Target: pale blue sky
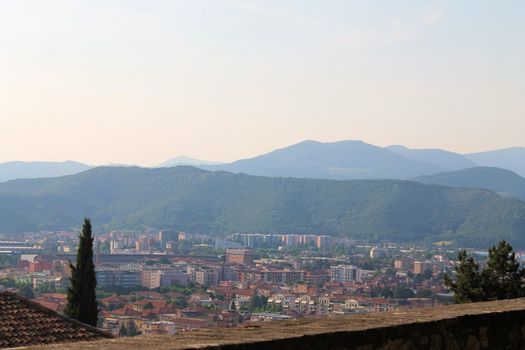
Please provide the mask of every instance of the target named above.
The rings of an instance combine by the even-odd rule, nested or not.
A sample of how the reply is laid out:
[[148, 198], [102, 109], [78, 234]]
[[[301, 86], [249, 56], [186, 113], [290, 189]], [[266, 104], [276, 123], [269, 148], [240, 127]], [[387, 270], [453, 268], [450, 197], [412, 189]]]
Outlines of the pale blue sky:
[[0, 160], [56, 160], [73, 159], [93, 164], [118, 163], [155, 164], [173, 156], [186, 155], [209, 160], [227, 161], [251, 156], [306, 139], [325, 141], [360, 139], [383, 146], [400, 142], [410, 147], [437, 147], [466, 152], [519, 145], [525, 147], [525, 1], [298, 1], [212, 0], [207, 1], [53, 0], [0, 0]]

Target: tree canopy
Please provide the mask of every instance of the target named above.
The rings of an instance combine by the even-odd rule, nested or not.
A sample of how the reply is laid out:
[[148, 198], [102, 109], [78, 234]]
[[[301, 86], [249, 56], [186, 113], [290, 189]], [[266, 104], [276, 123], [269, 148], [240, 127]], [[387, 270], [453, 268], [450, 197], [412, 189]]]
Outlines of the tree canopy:
[[444, 282], [454, 293], [454, 299], [456, 303], [463, 303], [496, 300], [517, 298], [525, 296], [525, 286], [524, 282], [525, 274], [525, 269], [520, 269], [519, 265], [512, 247], [509, 243], [503, 240], [496, 246], [489, 248], [489, 258], [486, 267], [481, 270], [477, 261], [463, 250], [458, 253], [458, 264], [455, 269], [456, 275], [454, 280], [448, 275], [444, 275]]

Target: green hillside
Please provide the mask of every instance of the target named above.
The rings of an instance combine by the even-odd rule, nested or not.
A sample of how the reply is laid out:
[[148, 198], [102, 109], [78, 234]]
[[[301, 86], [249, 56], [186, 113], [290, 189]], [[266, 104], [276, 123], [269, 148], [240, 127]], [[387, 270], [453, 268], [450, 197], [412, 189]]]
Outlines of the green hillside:
[[472, 168], [420, 177], [414, 180], [428, 184], [433, 184], [449, 186], [453, 187], [480, 188], [486, 189], [497, 193], [503, 196], [512, 196], [525, 201], [525, 179], [514, 172], [504, 169], [493, 167], [475, 167]]
[[339, 236], [404, 242], [423, 241], [452, 240], [459, 244], [485, 246], [502, 238], [510, 239], [514, 245], [525, 247], [525, 203], [514, 199], [501, 197], [489, 191], [478, 189], [461, 189], [394, 180], [364, 180], [342, 181], [287, 178], [270, 178], [220, 172], [209, 172], [189, 167], [150, 169], [123, 167], [101, 167], [75, 175], [52, 179], [18, 180], [0, 184], [0, 210], [6, 209], [8, 221], [0, 220], [0, 233], [34, 229], [62, 229], [77, 226], [84, 216], [90, 216], [96, 226], [106, 229], [174, 228], [191, 232], [210, 233], [221, 235], [240, 231], [322, 233]]

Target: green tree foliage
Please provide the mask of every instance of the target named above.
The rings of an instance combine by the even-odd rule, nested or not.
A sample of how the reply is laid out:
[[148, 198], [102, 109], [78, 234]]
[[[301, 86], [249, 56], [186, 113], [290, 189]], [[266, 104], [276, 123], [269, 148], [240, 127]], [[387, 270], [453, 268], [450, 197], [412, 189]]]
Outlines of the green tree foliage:
[[267, 312], [276, 313], [280, 313], [284, 310], [283, 309], [281, 304], [272, 304], [270, 305], [266, 305], [265, 310]]
[[29, 299], [34, 299], [35, 297], [33, 290], [29, 284], [26, 284], [18, 290], [18, 294]]
[[492, 300], [511, 299], [525, 296], [525, 287], [524, 283], [525, 273], [525, 269], [519, 269], [519, 263], [516, 259], [512, 246], [507, 241], [501, 241], [498, 246], [494, 246], [489, 249], [489, 260], [486, 267], [481, 274], [484, 285], [485, 299]]
[[119, 330], [119, 331], [118, 335], [124, 337], [122, 336], [127, 336], [128, 334], [126, 327], [122, 324]]
[[[484, 190], [456, 188], [426, 185], [408, 181], [380, 180], [337, 181], [289, 178], [269, 178], [219, 172], [208, 172], [188, 167], [149, 169], [126, 167], [100, 167], [66, 178], [42, 179], [0, 184], [0, 192], [9, 193], [9, 198], [0, 197], [0, 207], [6, 206], [5, 217], [18, 218], [14, 221], [0, 221], [0, 231], [55, 229], [73, 226], [81, 213], [95, 210], [94, 214], [106, 229], [176, 227], [183, 231], [223, 234], [234, 232], [324, 233], [360, 239], [405, 242], [428, 242], [451, 240], [455, 243], [481, 247], [493, 244], [499, 239], [513, 239], [516, 245], [525, 247], [525, 203]], [[257, 197], [257, 207], [252, 205]]]
[[[8, 288], [15, 288], [17, 287], [17, 284], [15, 280], [11, 278], [4, 278], [0, 279], [0, 285], [1, 285]], [[18, 286], [20, 288], [23, 286]]]
[[53, 293], [58, 291], [58, 289], [56, 288], [54, 283], [50, 282], [44, 282], [43, 284], [42, 282], [38, 288], [38, 292], [43, 293]]
[[169, 258], [167, 257], [161, 257], [159, 260], [160, 263], [163, 264], [169, 264], [171, 263]]
[[371, 297], [394, 298], [394, 292], [390, 289], [386, 287], [378, 287], [376, 288], [372, 288], [371, 293]]
[[250, 301], [247, 305], [243, 305], [242, 309], [248, 310], [251, 312], [264, 310], [267, 304], [267, 299], [266, 297], [255, 294], [250, 300]]
[[170, 303], [174, 305], [176, 307], [180, 309], [184, 309], [185, 308], [189, 305], [187, 301], [184, 297], [178, 297], [176, 298], [170, 299]]
[[399, 299], [403, 299], [414, 298], [415, 294], [413, 290], [409, 288], [405, 285], [399, 284], [401, 285], [397, 285], [393, 292], [394, 296], [394, 298]]
[[0, 255], [0, 268], [10, 267], [15, 266], [17, 265], [19, 261], [19, 257], [14, 255]]
[[76, 265], [73, 265], [70, 261], [70, 266], [72, 275], [70, 279], [70, 286], [68, 289], [68, 303], [65, 311], [66, 315], [92, 326], [96, 326], [98, 317], [98, 304], [96, 298], [96, 278], [93, 260], [93, 242], [92, 229], [90, 220], [86, 218], [83, 225], [82, 231], [79, 237], [79, 244]]
[[237, 309], [236, 305], [236, 301], [235, 297], [236, 296], [232, 297], [231, 302], [230, 300], [229, 310], [235, 311]]
[[458, 258], [459, 264], [455, 267], [456, 275], [456, 280], [454, 281], [447, 275], [444, 276], [445, 285], [449, 287], [454, 293], [454, 299], [456, 303], [462, 303], [482, 301], [485, 299], [479, 267], [479, 266], [475, 259], [468, 255], [465, 250], [459, 251]]
[[154, 309], [154, 307], [152, 303], [150, 302], [149, 302], [145, 304], [143, 308], [145, 310], [150, 310]]
[[517, 298], [525, 296], [525, 287], [524, 283], [525, 273], [525, 269], [520, 269], [511, 245], [507, 242], [503, 240], [496, 246], [489, 248], [489, 259], [486, 267], [481, 272], [477, 262], [464, 251], [460, 251], [458, 255], [459, 264], [455, 267], [456, 275], [455, 281], [447, 275], [444, 276], [444, 282], [454, 293], [454, 299], [456, 303], [463, 303], [494, 300], [509, 299]]
[[101, 243], [100, 244], [100, 253], [103, 254], [110, 254], [111, 251], [110, 246], [110, 241], [105, 241]]
[[421, 289], [416, 292], [416, 297], [421, 298], [432, 298], [432, 299], [436, 298], [436, 294], [429, 289]]
[[127, 335], [130, 336], [135, 336], [139, 334], [139, 332], [134, 321], [131, 321], [128, 327], [127, 331]]

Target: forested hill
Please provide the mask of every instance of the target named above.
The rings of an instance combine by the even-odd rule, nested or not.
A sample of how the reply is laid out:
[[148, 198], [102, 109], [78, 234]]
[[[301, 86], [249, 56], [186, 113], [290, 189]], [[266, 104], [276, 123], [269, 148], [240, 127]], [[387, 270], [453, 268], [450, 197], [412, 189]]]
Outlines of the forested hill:
[[512, 196], [525, 201], [525, 179], [514, 172], [504, 169], [493, 167], [476, 167], [450, 172], [440, 173], [432, 175], [419, 177], [414, 180], [428, 184], [434, 184], [454, 187], [483, 188], [497, 193], [504, 196]]
[[458, 243], [485, 247], [501, 238], [509, 239], [516, 247], [525, 247], [525, 204], [518, 200], [503, 197], [486, 190], [453, 188], [396, 180], [360, 180], [344, 181], [261, 177], [221, 172], [210, 172], [189, 167], [149, 169], [130, 167], [100, 167], [78, 174], [59, 178], [11, 181], [0, 185], [0, 232], [6, 233], [40, 229], [64, 229], [78, 226], [85, 215], [91, 217], [95, 227], [107, 229], [172, 228], [193, 232], [224, 234], [241, 231], [292, 233], [320, 233], [357, 238], [405, 242], [451, 240]]

